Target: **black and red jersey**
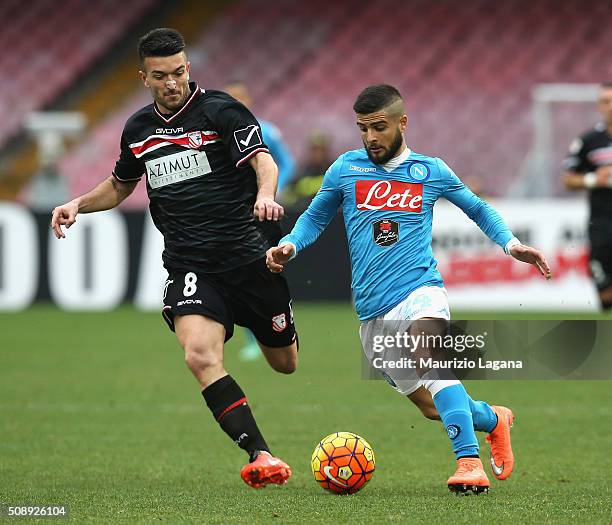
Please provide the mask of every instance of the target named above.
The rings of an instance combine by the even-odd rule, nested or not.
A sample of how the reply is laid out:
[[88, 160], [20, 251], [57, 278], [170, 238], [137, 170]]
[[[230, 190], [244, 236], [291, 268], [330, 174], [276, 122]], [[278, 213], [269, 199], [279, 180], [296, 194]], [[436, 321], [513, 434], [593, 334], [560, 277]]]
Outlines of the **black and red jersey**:
[[[165, 247], [163, 257], [165, 267], [170, 270], [185, 271], [220, 272], [244, 265], [264, 256], [268, 243], [260, 224], [253, 217], [253, 207], [257, 192], [256, 175], [248, 160], [259, 152], [269, 152], [263, 140], [259, 123], [247, 108], [224, 92], [201, 89], [191, 81], [189, 98], [180, 110], [170, 115], [161, 114], [154, 103], [143, 108], [130, 117], [126, 123], [121, 138], [121, 152], [113, 174], [120, 182], [136, 181], [145, 176], [153, 222], [163, 235]], [[266, 225], [266, 231], [270, 232], [270, 225]]]
[[[583, 174], [596, 171], [601, 166], [612, 166], [612, 136], [608, 133], [605, 125], [601, 123], [574, 140], [570, 146], [568, 154], [563, 163], [564, 169]], [[612, 223], [612, 188], [592, 188], [590, 192], [591, 223], [596, 222]], [[607, 229], [609, 236], [610, 228]]]

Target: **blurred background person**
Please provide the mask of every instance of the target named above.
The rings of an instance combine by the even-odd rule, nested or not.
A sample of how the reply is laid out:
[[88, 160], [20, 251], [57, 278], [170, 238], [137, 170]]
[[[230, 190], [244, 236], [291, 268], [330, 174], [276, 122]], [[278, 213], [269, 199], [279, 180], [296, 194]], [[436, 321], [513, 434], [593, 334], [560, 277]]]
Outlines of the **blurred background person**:
[[[284, 190], [293, 178], [295, 167], [295, 162], [288, 147], [283, 140], [281, 130], [273, 123], [257, 117], [260, 125], [264, 141], [267, 145], [271, 154], [277, 165], [279, 170], [277, 193], [277, 199], [281, 199]], [[251, 109], [253, 105], [253, 101], [245, 82], [238, 79], [234, 79], [227, 83], [223, 89], [225, 91], [248, 108]], [[244, 329], [246, 339], [246, 343], [241, 349], [239, 355], [242, 360], [249, 361], [258, 359], [261, 355], [259, 347], [255, 338], [250, 330]]]
[[570, 143], [568, 154], [563, 165], [564, 169], [563, 180], [566, 188], [570, 190], [587, 190], [589, 194], [590, 217], [588, 227], [588, 234], [590, 245], [590, 257], [589, 264], [592, 278], [597, 288], [601, 306], [605, 310], [612, 308], [612, 82], [600, 85], [598, 100], [598, 108], [603, 120]]
[[330, 147], [330, 140], [328, 135], [322, 131], [317, 130], [311, 133], [308, 138], [308, 142], [305, 157], [297, 172], [294, 182], [290, 186], [285, 193], [283, 202], [301, 210], [305, 209], [314, 196], [318, 191], [320, 187], [325, 173], [334, 160]]
[[[277, 194], [280, 195], [293, 178], [295, 169], [295, 162], [289, 148], [284, 141], [280, 129], [272, 122], [257, 117], [261, 127], [264, 142], [268, 145], [270, 152], [278, 167], [279, 171]], [[252, 110], [253, 102], [246, 83], [241, 80], [236, 79], [227, 83], [223, 89], [225, 91], [248, 108]]]

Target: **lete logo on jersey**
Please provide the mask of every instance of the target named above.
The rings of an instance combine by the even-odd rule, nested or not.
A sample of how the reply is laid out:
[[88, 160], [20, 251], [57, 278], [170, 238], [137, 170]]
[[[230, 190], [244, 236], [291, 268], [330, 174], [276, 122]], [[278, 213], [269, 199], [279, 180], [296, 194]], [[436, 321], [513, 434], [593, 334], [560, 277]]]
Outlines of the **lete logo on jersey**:
[[378, 210], [408, 212], [421, 212], [422, 208], [422, 199], [423, 185], [419, 183], [407, 183], [391, 180], [357, 180], [355, 189], [357, 209], [362, 211], [367, 210]]

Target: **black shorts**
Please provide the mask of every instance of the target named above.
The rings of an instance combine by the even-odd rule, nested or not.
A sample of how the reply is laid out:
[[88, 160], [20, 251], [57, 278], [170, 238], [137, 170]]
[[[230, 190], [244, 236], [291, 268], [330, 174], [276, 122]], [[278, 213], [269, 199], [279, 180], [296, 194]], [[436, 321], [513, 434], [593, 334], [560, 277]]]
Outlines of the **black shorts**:
[[605, 244], [592, 244], [591, 248], [589, 265], [593, 280], [598, 290], [600, 291], [612, 286], [612, 244], [607, 243]]
[[196, 271], [190, 272], [170, 272], [165, 286], [163, 316], [173, 332], [175, 315], [199, 314], [221, 323], [226, 329], [225, 342], [233, 336], [234, 324], [249, 328], [260, 343], [270, 347], [282, 347], [291, 345], [296, 337], [290, 294], [286, 280], [282, 275], [271, 273], [266, 266], [264, 257], [256, 261], [229, 271], [211, 274]]

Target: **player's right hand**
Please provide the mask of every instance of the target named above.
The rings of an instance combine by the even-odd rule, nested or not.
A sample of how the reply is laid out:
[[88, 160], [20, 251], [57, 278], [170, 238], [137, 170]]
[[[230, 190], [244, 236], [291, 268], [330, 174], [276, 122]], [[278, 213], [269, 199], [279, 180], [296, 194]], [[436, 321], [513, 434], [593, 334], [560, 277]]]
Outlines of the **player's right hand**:
[[284, 264], [288, 262], [295, 254], [294, 246], [290, 244], [282, 244], [284, 245], [270, 248], [266, 253], [266, 264], [269, 270], [274, 273], [278, 273], [282, 272], [284, 268]]
[[78, 213], [78, 204], [73, 201], [57, 207], [52, 211], [51, 227], [53, 230], [55, 235], [58, 239], [65, 238], [65, 235], [61, 227], [62, 226], [69, 227], [76, 222], [76, 217]]

